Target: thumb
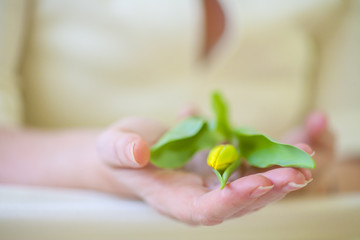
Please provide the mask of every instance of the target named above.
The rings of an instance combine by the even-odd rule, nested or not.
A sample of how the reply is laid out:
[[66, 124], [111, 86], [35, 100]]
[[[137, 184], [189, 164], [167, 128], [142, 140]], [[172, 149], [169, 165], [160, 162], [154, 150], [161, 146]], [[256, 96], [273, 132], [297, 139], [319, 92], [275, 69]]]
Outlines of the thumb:
[[99, 136], [97, 144], [98, 153], [101, 159], [111, 166], [116, 167], [122, 167], [139, 168], [144, 166], [149, 162], [150, 156], [150, 146], [167, 130], [164, 126], [158, 122], [146, 119], [132, 117], [134, 118], [126, 118], [114, 124]]
[[98, 152], [101, 158], [110, 165], [116, 167], [126, 167], [137, 168], [145, 166], [149, 162], [150, 156], [150, 148], [146, 141], [137, 134], [135, 133], [129, 133], [118, 131], [113, 131], [109, 130], [100, 135], [98, 142]]
[[197, 107], [195, 105], [191, 104], [187, 104], [185, 105], [184, 105], [178, 110], [177, 115], [177, 120], [182, 120], [188, 117], [195, 116], [199, 115], [199, 111]]

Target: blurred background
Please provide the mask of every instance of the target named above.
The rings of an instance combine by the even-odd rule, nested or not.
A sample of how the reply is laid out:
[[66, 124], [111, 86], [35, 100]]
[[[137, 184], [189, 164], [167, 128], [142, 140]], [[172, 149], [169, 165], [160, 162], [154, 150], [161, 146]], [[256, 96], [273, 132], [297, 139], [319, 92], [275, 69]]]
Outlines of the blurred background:
[[177, 110], [188, 104], [196, 105], [203, 115], [210, 116], [209, 95], [214, 89], [221, 89], [230, 104], [233, 124], [250, 126], [277, 138], [301, 124], [311, 111], [320, 110], [327, 114], [330, 126], [336, 137], [336, 162], [331, 173], [337, 179], [335, 192], [320, 197], [294, 198], [274, 205], [258, 213], [211, 228], [191, 228], [161, 217], [141, 203], [124, 201], [92, 192], [20, 187], [0, 186], [0, 239], [36, 239], [73, 237], [82, 238], [170, 239], [197, 238], [217, 239], [222, 237], [234, 240], [242, 236], [248, 239], [360, 239], [360, 170], [360, 0], [293, 0], [249, 1], [245, 0], [127, 1], [65, 1], [55, 0], [21, 1], [0, 0], [0, 124], [48, 129], [63, 129], [77, 127], [105, 127], [124, 116], [139, 115], [156, 119], [171, 125], [175, 123]]

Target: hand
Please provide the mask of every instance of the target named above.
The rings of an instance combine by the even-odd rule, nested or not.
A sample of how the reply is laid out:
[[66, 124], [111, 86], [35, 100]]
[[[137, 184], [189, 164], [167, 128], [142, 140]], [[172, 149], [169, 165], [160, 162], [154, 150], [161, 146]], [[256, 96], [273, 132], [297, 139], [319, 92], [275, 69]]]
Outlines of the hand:
[[[332, 186], [332, 181], [331, 175], [332, 167], [334, 163], [335, 155], [335, 139], [334, 135], [329, 128], [327, 122], [327, 118], [323, 113], [319, 112], [314, 112], [309, 115], [305, 121], [304, 125], [295, 129], [284, 137], [282, 140], [289, 144], [293, 144], [297, 142], [301, 142], [310, 145], [314, 151], [313, 153], [314, 155], [313, 157], [316, 163], [316, 168], [313, 172], [314, 178], [317, 180], [312, 183], [310, 187], [306, 189], [308, 193], [324, 194], [330, 191]], [[307, 148], [309, 147], [303, 144], [302, 148]], [[312, 151], [309, 148], [308, 151]]]
[[[112, 193], [124, 195], [123, 189], [127, 189], [127, 196], [136, 197], [142, 199], [159, 212], [170, 217], [192, 225], [211, 225], [218, 224], [227, 219], [238, 217], [262, 208], [267, 205], [282, 198], [290, 192], [304, 187], [311, 178], [311, 171], [304, 169], [280, 168], [239, 178], [230, 183], [222, 190], [209, 188], [206, 183], [206, 178], [198, 174], [180, 170], [167, 170], [159, 169], [149, 164], [149, 147], [163, 134], [166, 129], [156, 122], [137, 118], [129, 118], [114, 125], [99, 137], [98, 152], [104, 162], [103, 174], [107, 179]], [[205, 162], [202, 168], [207, 168]]]

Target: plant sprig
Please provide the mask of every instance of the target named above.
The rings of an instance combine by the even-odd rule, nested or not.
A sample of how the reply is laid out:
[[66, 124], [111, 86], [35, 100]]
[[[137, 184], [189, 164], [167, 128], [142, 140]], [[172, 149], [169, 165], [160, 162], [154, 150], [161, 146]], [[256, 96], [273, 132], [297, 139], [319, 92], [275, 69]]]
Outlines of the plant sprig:
[[[227, 105], [220, 93], [214, 92], [212, 95], [212, 106], [215, 117], [213, 121], [206, 121], [204, 118], [194, 117], [187, 118], [171, 129], [151, 148], [151, 157], [150, 161], [157, 167], [174, 169], [183, 167], [193, 156], [196, 152], [206, 149], [213, 149], [220, 146], [218, 145], [225, 141], [233, 146], [239, 155], [231, 161], [219, 157], [218, 161], [227, 161], [228, 164], [222, 169], [213, 168], [218, 178], [221, 185], [221, 189], [224, 188], [231, 174], [239, 168], [243, 158], [249, 165], [260, 168], [264, 168], [276, 165], [284, 167], [288, 167], [315, 168], [315, 164], [312, 158], [305, 152], [291, 145], [284, 144], [276, 141], [263, 134], [249, 128], [233, 128], [229, 122]], [[214, 157], [210, 151], [208, 158]]]

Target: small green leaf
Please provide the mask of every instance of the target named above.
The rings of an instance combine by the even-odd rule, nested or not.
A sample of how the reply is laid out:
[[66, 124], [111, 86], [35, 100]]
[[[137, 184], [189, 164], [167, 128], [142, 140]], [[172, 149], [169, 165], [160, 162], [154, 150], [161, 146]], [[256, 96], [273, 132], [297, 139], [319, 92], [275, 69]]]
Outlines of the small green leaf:
[[219, 136], [210, 131], [206, 122], [199, 118], [188, 118], [183, 121], [167, 132], [151, 149], [151, 156], [150, 161], [156, 166], [162, 168], [179, 168], [186, 164], [195, 153], [205, 148], [209, 148], [216, 144], [219, 140]]
[[228, 180], [228, 179], [234, 171], [238, 169], [241, 164], [241, 158], [239, 158], [239, 159], [232, 163], [229, 167], [225, 169], [224, 173], [222, 174], [223, 182], [221, 185], [221, 189], [223, 189], [225, 186]]
[[270, 138], [253, 130], [249, 129], [238, 129], [234, 131], [234, 132], [237, 137], [240, 150], [248, 163], [253, 166], [261, 168], [265, 168], [273, 165], [277, 165], [285, 167], [315, 168], [315, 164], [312, 158], [305, 152], [291, 145], [283, 144], [273, 140]]
[[220, 189], [222, 189], [225, 187], [229, 177], [230, 177], [232, 173], [238, 169], [241, 164], [241, 159], [239, 158], [229, 166], [223, 171], [219, 171], [215, 169], [213, 169], [220, 183]]
[[227, 105], [225, 101], [219, 92], [214, 92], [211, 99], [212, 101], [212, 105], [213, 111], [215, 116], [214, 127], [218, 132], [222, 134], [229, 140], [231, 139], [232, 135], [232, 133], [228, 118], [228, 114]]
[[185, 119], [171, 129], [162, 136], [159, 140], [152, 148], [153, 151], [162, 147], [167, 144], [192, 137], [199, 133], [200, 131], [206, 123], [206, 121], [202, 119], [193, 117], [190, 117]]

